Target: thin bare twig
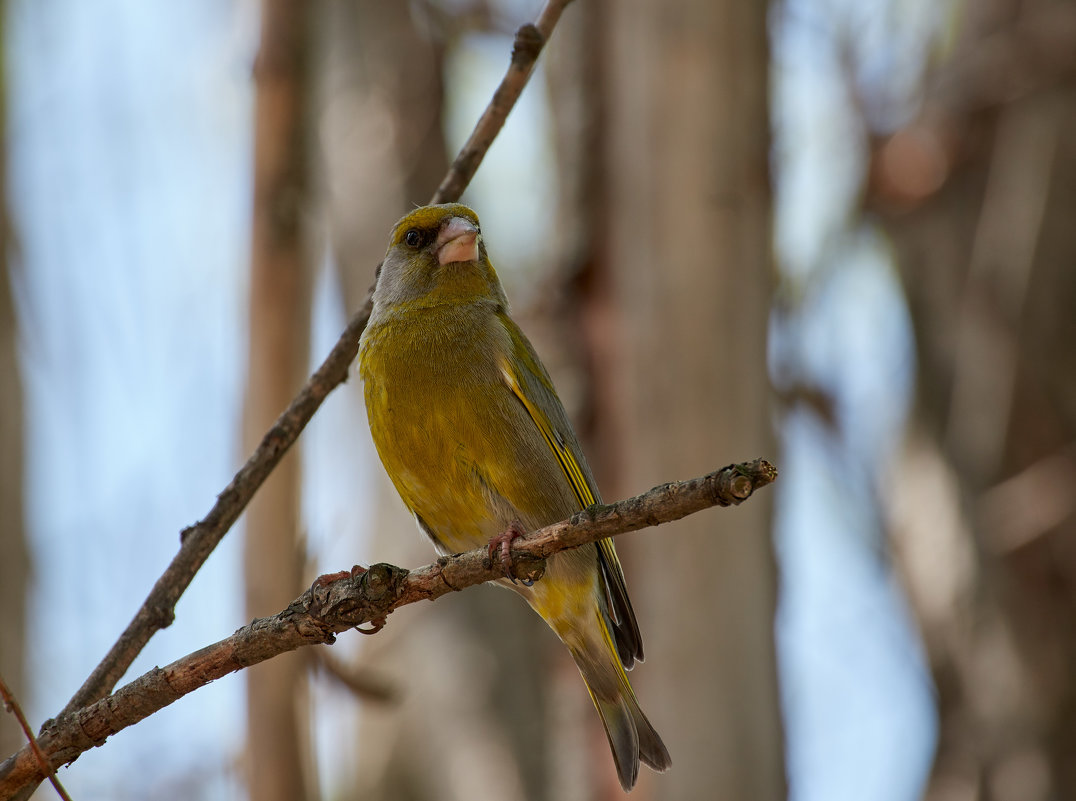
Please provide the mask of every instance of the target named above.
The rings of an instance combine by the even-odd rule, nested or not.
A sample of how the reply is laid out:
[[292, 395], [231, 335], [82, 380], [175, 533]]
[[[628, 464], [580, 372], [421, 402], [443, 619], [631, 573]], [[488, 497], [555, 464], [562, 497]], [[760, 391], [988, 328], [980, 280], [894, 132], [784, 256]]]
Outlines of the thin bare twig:
[[[332, 351], [269, 431], [202, 520], [181, 532], [181, 547], [123, 633], [60, 713], [63, 717], [109, 694], [154, 634], [173, 623], [176, 604], [202, 565], [238, 518], [254, 494], [294, 442], [330, 392], [346, 379], [349, 366], [357, 355], [359, 338], [368, 320], [372, 304], [369, 294], [363, 306], [351, 319]], [[522, 90], [545, 41], [549, 38], [563, 9], [572, 0], [550, 0], [533, 25], [524, 25], [516, 36], [516, 46], [506, 75], [468, 141], [435, 194], [433, 202], [447, 202], [459, 199]]]
[[175, 605], [207, 558], [241, 514], [253, 495], [293, 443], [329, 393], [344, 380], [357, 351], [358, 339], [368, 319], [371, 305], [369, 300], [352, 319], [327, 358], [264, 437], [252, 455], [222, 492], [207, 516], [181, 533], [181, 547], [155, 585], [129, 625], [101, 662], [60, 713], [66, 715], [109, 694], [155, 632], [173, 623]]
[[41, 769], [50, 781], [59, 796], [66, 801], [72, 800], [56, 775], [55, 770], [49, 759], [41, 748], [24, 714], [13, 693], [0, 674], [0, 697], [3, 701], [6, 710], [14, 715], [23, 731], [34, 758]]
[[475, 128], [450, 167], [447, 174], [431, 200], [431, 204], [440, 204], [458, 199], [471, 180], [489, 148], [501, 129], [529, 79], [541, 50], [549, 38], [564, 9], [573, 0], [549, 0], [534, 24], [523, 25], [516, 31], [510, 66]]
[[[383, 618], [401, 606], [424, 600], [434, 600], [448, 593], [501, 577], [500, 564], [491, 564], [485, 546], [465, 553], [453, 555], [413, 571], [378, 563], [362, 573], [321, 586], [316, 583], [278, 615], [253, 621], [231, 636], [184, 657], [163, 668], [154, 668], [105, 699], [46, 725], [39, 742], [53, 765], [68, 764], [88, 749], [103, 744], [109, 736], [136, 723], [200, 687], [233, 672], [303, 646], [333, 642], [337, 633]], [[642, 495], [607, 506], [593, 506], [564, 521], [546, 527], [513, 543], [512, 551], [519, 576], [538, 578], [544, 568], [543, 560], [557, 552], [607, 537], [672, 521], [713, 506], [738, 504], [775, 480], [777, 472], [769, 462], [758, 460], [728, 467], [688, 481], [662, 485]], [[26, 747], [0, 766], [0, 799], [28, 784], [39, 780], [43, 769]]]
[[348, 664], [335, 656], [330, 649], [316, 648], [310, 651], [313, 665], [350, 691], [357, 699], [386, 704], [397, 701], [400, 694], [398, 686], [387, 677], [362, 667]]

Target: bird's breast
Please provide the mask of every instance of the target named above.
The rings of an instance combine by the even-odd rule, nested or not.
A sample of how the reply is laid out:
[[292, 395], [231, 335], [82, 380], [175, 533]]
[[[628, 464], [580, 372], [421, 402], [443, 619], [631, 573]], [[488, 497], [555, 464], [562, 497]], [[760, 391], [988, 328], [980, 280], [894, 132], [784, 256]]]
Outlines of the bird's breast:
[[559, 518], [561, 487], [557, 487], [556, 464], [519, 402], [505, 387], [500, 371], [499, 346], [484, 320], [414, 315], [414, 319], [392, 320], [365, 331], [360, 352], [360, 370], [372, 435], [384, 467], [408, 508], [421, 518], [440, 546], [452, 552], [478, 547], [503, 530], [514, 518], [533, 528]]

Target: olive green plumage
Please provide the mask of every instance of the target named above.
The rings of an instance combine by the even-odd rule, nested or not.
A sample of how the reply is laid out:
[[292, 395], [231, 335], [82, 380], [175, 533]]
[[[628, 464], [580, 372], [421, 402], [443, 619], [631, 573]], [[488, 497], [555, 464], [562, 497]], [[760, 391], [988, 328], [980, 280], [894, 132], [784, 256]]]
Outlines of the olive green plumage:
[[[508, 314], [508, 302], [485, 250], [476, 213], [459, 203], [415, 209], [396, 224], [378, 278], [371, 317], [360, 342], [359, 363], [372, 435], [384, 467], [420, 527], [442, 552], [460, 552], [484, 545], [516, 521], [529, 531], [566, 518], [600, 499], [595, 482], [551, 380], [528, 340]], [[639, 707], [624, 671], [644, 656], [639, 631], [612, 542], [605, 540], [551, 557], [544, 577], [531, 587], [509, 584], [545, 619], [572, 653], [605, 726], [622, 786], [629, 790], [636, 782], [640, 760], [659, 771], [670, 767], [669, 753]]]

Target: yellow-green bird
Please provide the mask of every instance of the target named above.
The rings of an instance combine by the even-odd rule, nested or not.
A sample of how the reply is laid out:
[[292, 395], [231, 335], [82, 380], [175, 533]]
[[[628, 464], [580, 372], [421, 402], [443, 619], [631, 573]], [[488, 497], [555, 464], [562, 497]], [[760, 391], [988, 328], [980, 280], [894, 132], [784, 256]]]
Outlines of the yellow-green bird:
[[[509, 315], [508, 301], [487, 254], [476, 213], [462, 204], [446, 204], [415, 209], [396, 224], [374, 289], [372, 314], [360, 341], [359, 366], [372, 436], [385, 469], [420, 528], [443, 553], [462, 552], [489, 543], [503, 543], [521, 528], [530, 531], [563, 519], [600, 500], [593, 476], [548, 374], [527, 338]], [[607, 539], [550, 557], [544, 577], [531, 586], [509, 583], [549, 625], [570, 650], [604, 724], [621, 784], [626, 791], [636, 783], [640, 761], [661, 772], [671, 765], [669, 752], [639, 706], [625, 671], [643, 657], [640, 633], [613, 543]]]

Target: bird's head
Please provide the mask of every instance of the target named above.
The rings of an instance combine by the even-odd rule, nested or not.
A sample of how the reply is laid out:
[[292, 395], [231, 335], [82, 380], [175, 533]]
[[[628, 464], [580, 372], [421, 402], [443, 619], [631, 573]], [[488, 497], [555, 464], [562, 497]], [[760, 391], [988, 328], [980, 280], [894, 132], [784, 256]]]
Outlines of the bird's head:
[[373, 301], [384, 308], [408, 306], [415, 307], [468, 303], [486, 299], [506, 305], [504, 293], [496, 273], [488, 259], [477, 216], [473, 210], [461, 204], [445, 204], [418, 208], [406, 215], [394, 226], [385, 258], [380, 268]]

